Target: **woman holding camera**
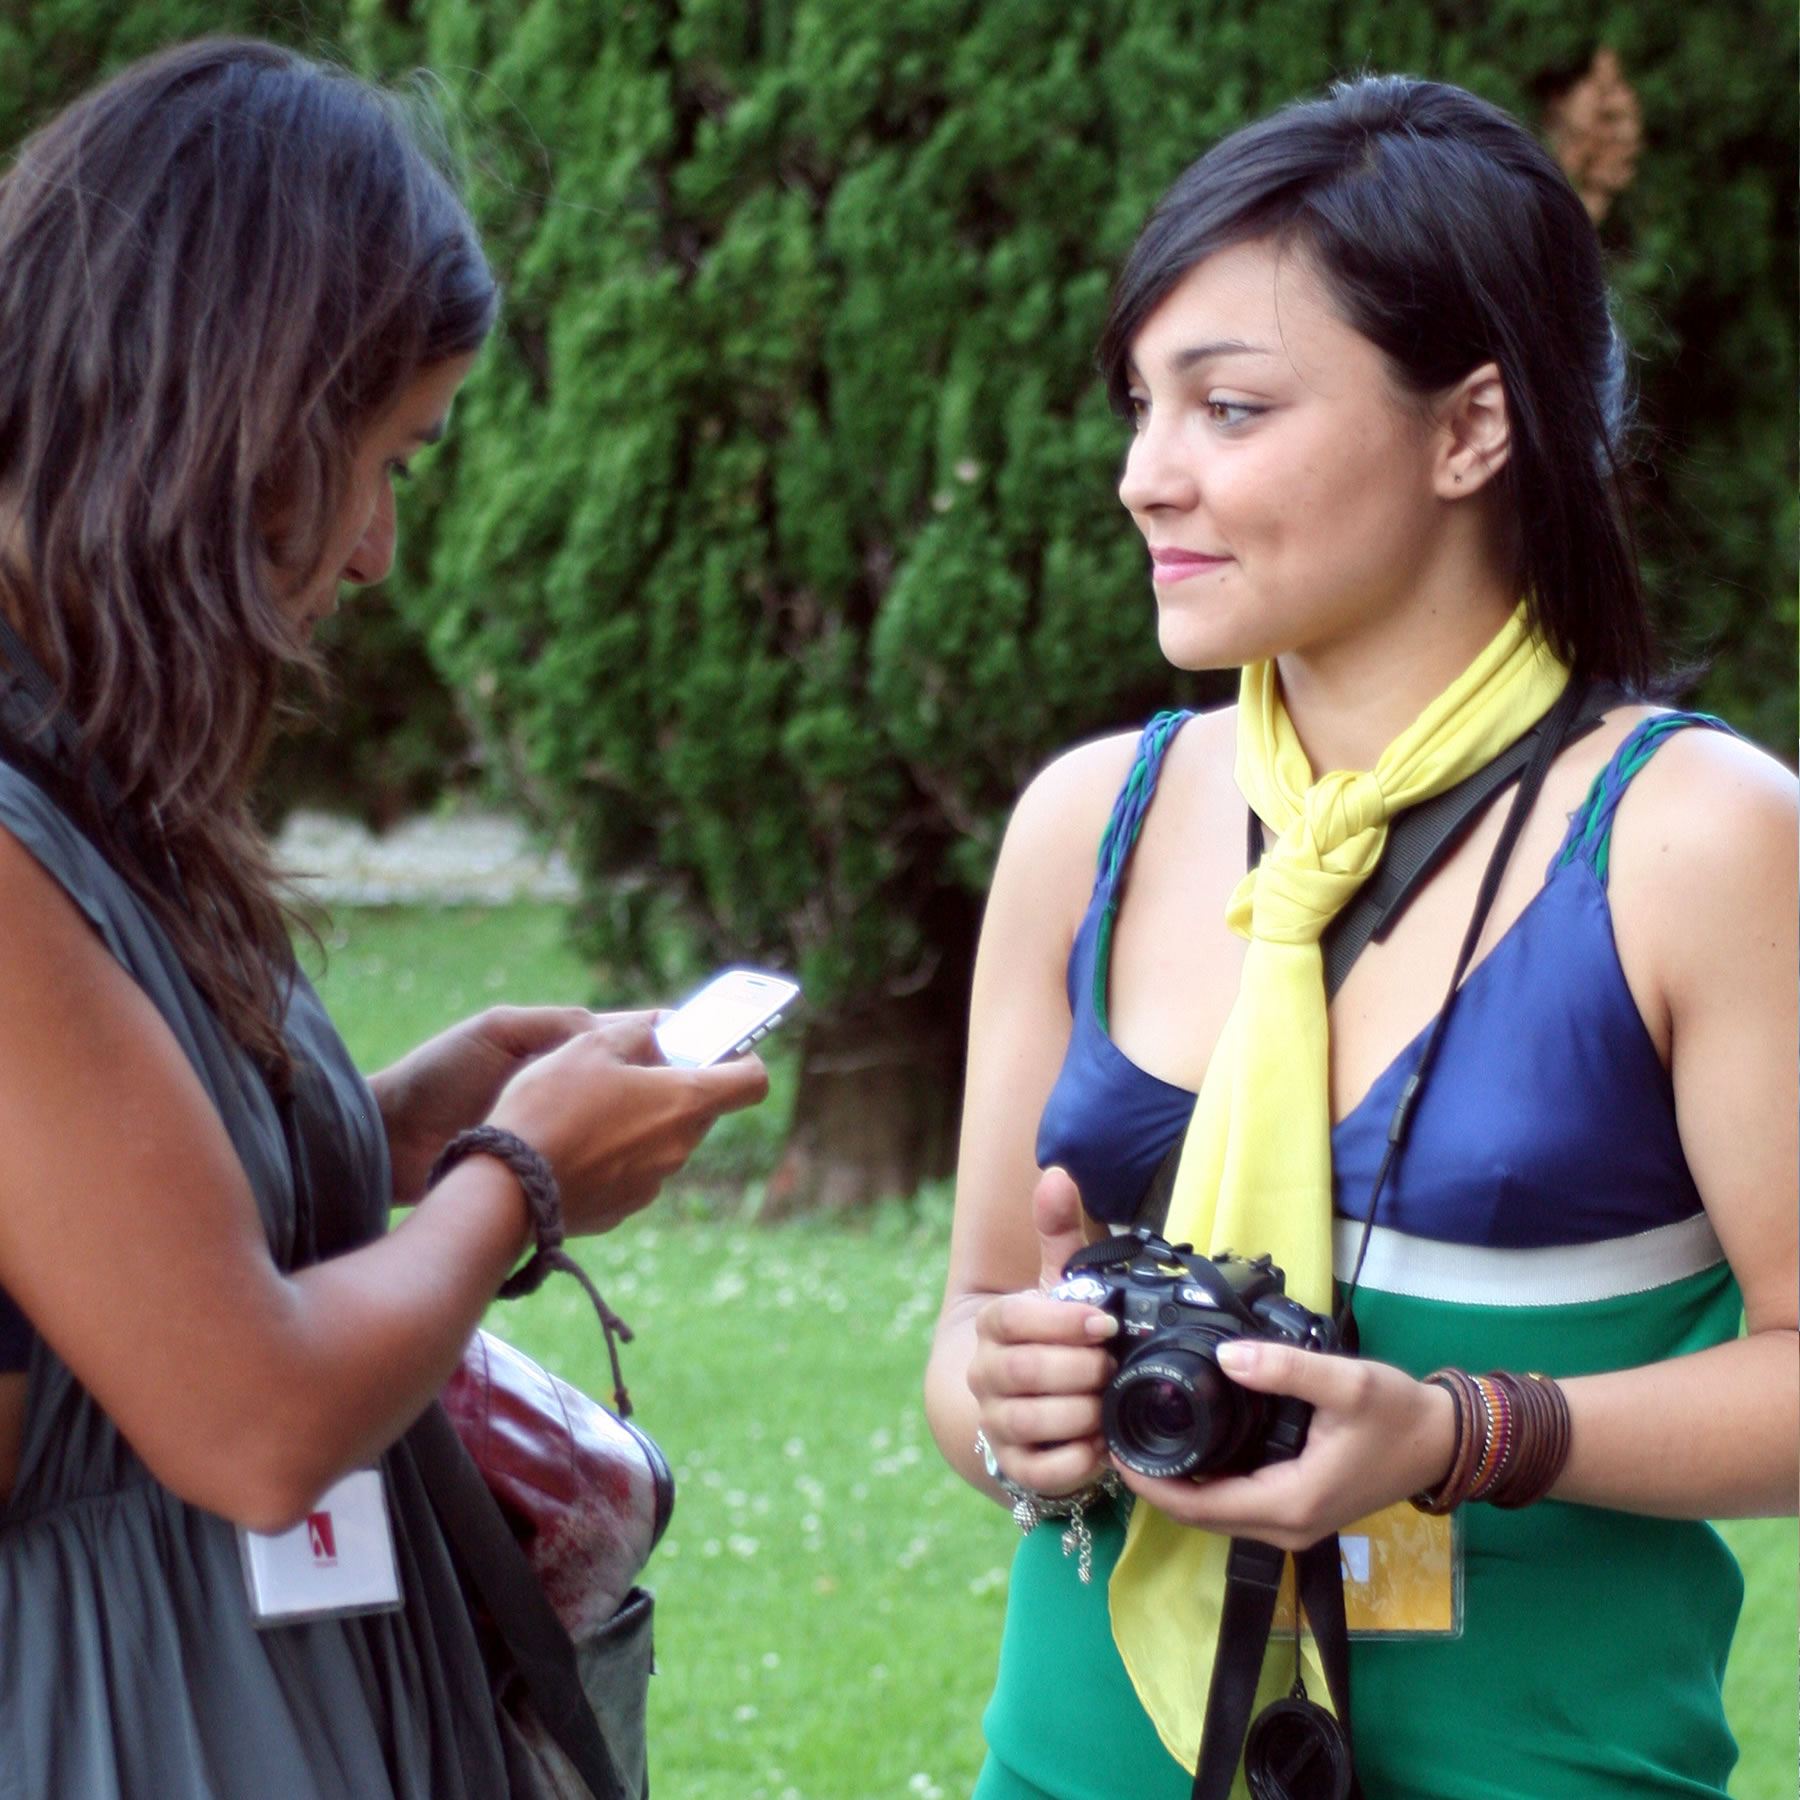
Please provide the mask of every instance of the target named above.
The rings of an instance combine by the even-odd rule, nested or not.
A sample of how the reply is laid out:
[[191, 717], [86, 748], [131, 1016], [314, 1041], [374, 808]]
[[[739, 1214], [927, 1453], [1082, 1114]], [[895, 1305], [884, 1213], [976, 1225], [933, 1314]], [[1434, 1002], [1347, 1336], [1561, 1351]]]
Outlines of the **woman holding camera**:
[[[1101, 352], [1110, 391], [1132, 427], [1119, 496], [1148, 543], [1162, 650], [1180, 668], [1243, 667], [1238, 707], [1083, 746], [1051, 765], [1021, 797], [995, 873], [976, 976], [950, 1276], [926, 1387], [935, 1436], [966, 1479], [1056, 1523], [1027, 1537], [1015, 1563], [980, 1797], [1187, 1796], [1206, 1710], [1230, 1537], [1298, 1550], [1387, 1508], [1457, 1511], [1462, 1630], [1351, 1644], [1352, 1742], [1369, 1796], [1526, 1796], [1722, 1792], [1735, 1754], [1718, 1695], [1742, 1580], [1706, 1517], [1792, 1512], [1796, 1501], [1795, 788], [1785, 770], [1710, 722], [1647, 703], [1653, 661], [1620, 487], [1625, 377], [1593, 228], [1558, 167], [1515, 121], [1454, 87], [1367, 77], [1233, 135], [1186, 172], [1153, 216], [1121, 277]], [[1166, 1233], [1208, 1252], [1272, 1253], [1293, 1298], [1327, 1315], [1353, 1282], [1361, 1355], [1321, 1354], [1250, 1332], [1216, 1352], [1238, 1389], [1312, 1407], [1303, 1453], [1203, 1479], [1145, 1477], [1116, 1462], [1101, 1423], [1118, 1330], [1107, 1311], [1047, 1296], [1076, 1249], [1136, 1219], [1159, 1166], [1180, 1146]], [[1320, 939], [1376, 870], [1392, 822], [1469, 783], [1526, 737], [1545, 744], [1537, 798], [1509, 829], [1506, 794], [1474, 809], [1327, 999]], [[1288, 1691], [1298, 1652], [1279, 1632], [1262, 1670], [1257, 1707]], [[1440, 1035], [1431, 1031], [1467, 934], [1467, 973]], [[1135, 1496], [1128, 1527], [1100, 1479], [1110, 1473]]]
[[[395, 555], [395, 483], [446, 428], [452, 400], [493, 320], [498, 294], [465, 211], [383, 95], [265, 44], [213, 40], [174, 50], [131, 69], [42, 128], [0, 183], [0, 954], [0, 1794], [77, 1800], [408, 1795], [489, 1800], [508, 1786], [483, 1656], [451, 1555], [403, 1433], [439, 1392], [496, 1289], [534, 1239], [524, 1179], [553, 1176], [570, 1232], [601, 1232], [649, 1201], [720, 1113], [759, 1100], [766, 1080], [756, 1060], [699, 1072], [661, 1067], [645, 1017], [497, 1007], [364, 1083], [295, 963], [279, 886], [247, 800], [284, 669], [314, 667], [309, 638], [344, 586], [380, 581]], [[257, 1619], [235, 1531], [280, 1533], [349, 1472], [375, 1466], [398, 1576], [398, 1604], [284, 1624]], [[448, 1140], [483, 1121], [503, 1132], [429, 1186], [428, 1172]], [[341, 1534], [314, 1540], [315, 1561], [362, 1554]]]

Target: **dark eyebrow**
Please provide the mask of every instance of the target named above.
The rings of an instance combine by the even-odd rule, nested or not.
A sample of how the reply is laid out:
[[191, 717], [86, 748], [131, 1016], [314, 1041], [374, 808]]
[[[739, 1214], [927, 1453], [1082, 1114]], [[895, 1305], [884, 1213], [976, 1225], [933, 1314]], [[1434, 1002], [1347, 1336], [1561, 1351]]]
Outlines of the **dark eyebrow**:
[[[1249, 355], [1268, 356], [1274, 354], [1265, 347], [1242, 340], [1231, 339], [1205, 343], [1176, 352], [1170, 359], [1170, 367], [1176, 374], [1182, 374], [1211, 359], [1235, 355]], [[1141, 381], [1142, 376], [1134, 356], [1126, 361], [1125, 375], [1128, 381]]]
[[1184, 372], [1201, 363], [1216, 358], [1235, 355], [1252, 355], [1267, 356], [1274, 353], [1265, 347], [1242, 340], [1219, 340], [1178, 351], [1170, 358], [1170, 366], [1177, 372]]

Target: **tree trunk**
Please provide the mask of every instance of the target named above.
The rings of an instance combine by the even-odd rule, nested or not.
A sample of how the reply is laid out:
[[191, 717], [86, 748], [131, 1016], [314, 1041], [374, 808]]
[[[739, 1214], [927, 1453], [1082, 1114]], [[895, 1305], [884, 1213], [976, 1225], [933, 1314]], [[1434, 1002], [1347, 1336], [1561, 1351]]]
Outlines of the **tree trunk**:
[[944, 1176], [954, 1169], [964, 1067], [969, 987], [980, 901], [961, 893], [941, 897], [942, 912], [931, 940], [941, 955], [931, 980], [912, 994], [882, 994], [807, 1022], [792, 1127], [782, 1161], [768, 1183], [761, 1217], [773, 1220], [803, 1213], [851, 1211], [886, 1197], [911, 1195], [923, 1180]]

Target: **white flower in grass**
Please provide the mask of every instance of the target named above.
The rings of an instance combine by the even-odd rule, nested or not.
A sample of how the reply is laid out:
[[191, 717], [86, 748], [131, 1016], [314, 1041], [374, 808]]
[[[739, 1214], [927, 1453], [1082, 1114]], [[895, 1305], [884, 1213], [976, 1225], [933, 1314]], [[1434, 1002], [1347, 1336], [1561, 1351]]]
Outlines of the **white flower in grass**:
[[877, 1663], [869, 1669], [869, 1680], [876, 1683], [885, 1682], [889, 1677], [889, 1672], [885, 1664]]
[[702, 1546], [702, 1555], [708, 1557], [716, 1557], [721, 1553], [722, 1547], [720, 1540], [716, 1538], [708, 1538]]
[[759, 1546], [759, 1540], [750, 1536], [734, 1533], [727, 1541], [727, 1546], [733, 1554], [743, 1559], [749, 1559], [757, 1553]]
[[783, 1445], [783, 1454], [790, 1458], [797, 1459], [803, 1456], [806, 1448], [804, 1440], [797, 1436], [792, 1436], [787, 1439]]
[[968, 1587], [971, 1594], [978, 1596], [1006, 1587], [1008, 1578], [1005, 1568], [995, 1566], [971, 1580]]
[[734, 1711], [733, 1715], [734, 1721], [741, 1724], [750, 1722], [756, 1719], [758, 1715], [758, 1709], [752, 1704], [741, 1704]]
[[929, 1774], [921, 1772], [913, 1774], [908, 1783], [909, 1792], [920, 1797], [920, 1800], [942, 1800], [943, 1789], [933, 1781]]
[[[767, 1651], [761, 1658], [762, 1667], [771, 1670], [779, 1667], [781, 1658], [776, 1651]], [[779, 1771], [770, 1771], [770, 1781], [777, 1781], [781, 1778]]]
[[802, 1531], [808, 1534], [816, 1534], [820, 1529], [821, 1522], [818, 1514], [809, 1512], [800, 1520]]

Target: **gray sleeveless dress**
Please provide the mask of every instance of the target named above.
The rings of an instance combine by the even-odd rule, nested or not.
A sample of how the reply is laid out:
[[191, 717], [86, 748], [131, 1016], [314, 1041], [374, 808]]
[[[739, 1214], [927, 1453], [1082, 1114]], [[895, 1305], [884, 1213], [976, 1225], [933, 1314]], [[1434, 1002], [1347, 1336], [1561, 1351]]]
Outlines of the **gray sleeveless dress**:
[[[449, 1553], [405, 1442], [383, 1457], [405, 1602], [401, 1612], [258, 1631], [251, 1625], [233, 1526], [164, 1489], [41, 1337], [32, 1350], [22, 1462], [12, 1499], [0, 1507], [0, 1800], [496, 1800], [508, 1790], [483, 1660]], [[25, 777], [0, 762], [0, 821], [54, 877], [168, 1023], [219, 1112], [253, 1188], [276, 1264], [285, 1270], [366, 1242], [386, 1228], [390, 1182], [384, 1133], [372, 1097], [309, 985], [298, 985], [288, 1029], [300, 1066], [291, 1142], [266, 1086], [200, 997], [153, 918], [65, 814]], [[181, 1195], [168, 1195], [169, 1229], [181, 1229]], [[78, 1232], [65, 1253], [84, 1253]]]

